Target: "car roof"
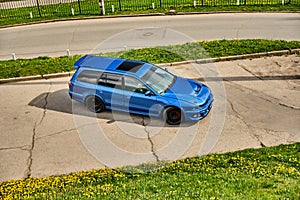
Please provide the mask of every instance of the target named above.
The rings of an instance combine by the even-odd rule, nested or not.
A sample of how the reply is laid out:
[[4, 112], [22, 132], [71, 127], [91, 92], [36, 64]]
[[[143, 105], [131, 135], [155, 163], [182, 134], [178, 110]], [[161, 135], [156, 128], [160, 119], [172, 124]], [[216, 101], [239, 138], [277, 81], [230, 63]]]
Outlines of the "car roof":
[[126, 73], [130, 72], [133, 73], [137, 73], [146, 63], [141, 61], [124, 59], [120, 58], [114, 58], [106, 57], [91, 55], [85, 55], [75, 62], [74, 67], [76, 69], [78, 69], [82, 67], [87, 68], [98, 69], [108, 71], [117, 71], [121, 73]]

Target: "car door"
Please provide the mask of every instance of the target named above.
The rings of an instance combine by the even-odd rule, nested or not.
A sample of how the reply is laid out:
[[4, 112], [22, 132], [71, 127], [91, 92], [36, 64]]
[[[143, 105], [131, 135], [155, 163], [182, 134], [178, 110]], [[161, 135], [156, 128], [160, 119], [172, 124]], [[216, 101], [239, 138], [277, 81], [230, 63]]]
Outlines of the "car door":
[[98, 82], [97, 91], [97, 95], [101, 97], [105, 104], [107, 108], [115, 110], [123, 110], [124, 108], [122, 84], [122, 76], [117, 74], [109, 73], [103, 73], [99, 79]]
[[124, 105], [125, 109], [131, 112], [139, 114], [150, 115], [157, 115], [158, 113], [157, 104], [157, 100], [156, 96], [152, 93], [151, 95], [145, 95], [145, 93], [150, 90], [139, 80], [133, 77], [129, 76], [125, 76], [123, 77], [124, 87]]

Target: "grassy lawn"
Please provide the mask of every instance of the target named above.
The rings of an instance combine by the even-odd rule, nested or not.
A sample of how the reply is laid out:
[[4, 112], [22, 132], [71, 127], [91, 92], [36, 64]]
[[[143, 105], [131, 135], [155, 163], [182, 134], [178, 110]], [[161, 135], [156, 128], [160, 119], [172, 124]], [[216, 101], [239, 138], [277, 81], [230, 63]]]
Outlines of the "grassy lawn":
[[0, 196], [4, 199], [18, 199], [22, 198], [37, 199], [84, 199], [88, 198], [99, 199], [209, 199], [300, 199], [300, 143], [278, 146], [259, 149], [251, 149], [223, 154], [215, 154], [198, 157], [189, 158], [168, 163], [161, 163], [145, 164], [134, 167], [128, 167], [113, 169], [101, 169], [43, 178], [29, 178], [22, 180], [13, 180], [0, 183]]
[[[131, 59], [141, 60], [157, 64], [160, 63], [164, 63], [212, 57], [219, 57], [233, 55], [237, 55], [253, 53], [266, 52], [280, 50], [300, 48], [300, 41], [267, 40], [259, 39], [254, 39], [252, 40], [230, 40], [208, 41], [201, 41], [193, 43], [182, 44], [160, 47], [138, 49], [106, 54], [106, 56], [119, 57]], [[70, 57], [61, 57], [57, 58], [47, 57], [41, 57], [33, 59], [18, 59], [15, 61], [11, 60], [7, 61], [0, 61], [0, 78], [8, 78], [25, 76], [36, 75], [40, 75], [61, 72], [65, 72], [74, 70], [73, 66], [74, 62], [81, 56], [74, 56]]]
[[[105, 0], [106, 16], [115, 15], [147, 14], [152, 13], [168, 13], [170, 9], [176, 9], [176, 13], [183, 12], [203, 12], [226, 11], [256, 11], [260, 12], [271, 11], [300, 11], [300, 0], [285, 0], [285, 5], [281, 5], [281, 0], [270, 0], [266, 1], [262, 0], [200, 0], [196, 1], [196, 7], [192, 0], [163, 0], [160, 7], [160, 0]], [[66, 3], [47, 5], [40, 5], [40, 10], [35, 6], [19, 8], [3, 9], [0, 13], [0, 26], [48, 20], [71, 18], [80, 18], [92, 16], [100, 16], [99, 0], [85, 0], [83, 1], [75, 1]], [[151, 7], [154, 2], [155, 8]], [[30, 13], [32, 13], [32, 18], [30, 17]], [[238, 1], [240, 5], [236, 5]], [[74, 12], [72, 16], [72, 8]]]

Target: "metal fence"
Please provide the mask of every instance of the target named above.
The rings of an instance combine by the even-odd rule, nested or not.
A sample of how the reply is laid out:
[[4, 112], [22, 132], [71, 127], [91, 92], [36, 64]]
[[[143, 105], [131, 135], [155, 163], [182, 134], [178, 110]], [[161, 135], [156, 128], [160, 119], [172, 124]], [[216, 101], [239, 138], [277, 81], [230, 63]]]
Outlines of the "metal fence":
[[[101, 15], [103, 10], [101, 8], [100, 0], [0, 0], [0, 16], [1, 20], [8, 18], [21, 18], [23, 19], [38, 18], [69, 17], [77, 15]], [[105, 15], [116, 14], [125, 11], [149, 10], [162, 9], [193, 8], [215, 6], [229, 6], [252, 5], [284, 5], [291, 4], [300, 5], [300, 0], [104, 0]]]

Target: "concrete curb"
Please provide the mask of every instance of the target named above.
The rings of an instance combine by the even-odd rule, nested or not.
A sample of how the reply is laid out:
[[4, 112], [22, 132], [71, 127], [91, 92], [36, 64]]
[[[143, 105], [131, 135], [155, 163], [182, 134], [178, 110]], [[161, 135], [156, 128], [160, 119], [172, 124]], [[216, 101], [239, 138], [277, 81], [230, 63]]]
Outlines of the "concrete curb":
[[69, 77], [73, 75], [74, 73], [74, 71], [70, 72], [58, 73], [51, 74], [48, 74], [42, 75], [42, 78], [45, 79], [50, 79], [55, 78], [66, 77], [70, 76]]
[[[251, 59], [263, 57], [287, 55], [296, 54], [300, 55], [300, 47], [299, 49], [285, 50], [258, 53], [239, 55], [215, 58], [208, 58], [193, 60], [184, 61], [171, 63], [165, 63], [159, 64], [157, 65], [163, 67], [170, 66], [176, 66], [185, 64], [196, 63], [200, 64], [203, 63], [209, 63], [227, 61], [246, 59]], [[71, 77], [74, 73], [74, 71], [70, 72], [68, 72], [49, 74], [32, 76], [20, 77], [4, 79], [0, 79], [0, 84], [16, 82], [27, 81], [33, 80], [48, 79], [64, 77]]]
[[179, 12], [175, 14], [178, 15], [191, 15], [208, 14], [223, 14], [227, 13], [229, 14], [233, 14], [238, 13], [236, 14], [243, 13], [300, 13], [300, 11], [216, 11], [208, 12], [210, 11], [204, 12], [204, 11], [202, 12]]
[[74, 73], [74, 71], [70, 72], [56, 73], [52, 74], [38, 75], [33, 76], [19, 77], [4, 79], [0, 79], [0, 84], [9, 83], [25, 81], [35, 80], [48, 79], [64, 77], [69, 77], [73, 75]]
[[251, 59], [264, 57], [273, 56], [289, 55], [296, 54], [300, 55], [300, 47], [299, 49], [285, 50], [276, 51], [268, 52], [257, 53], [240, 55], [229, 56], [225, 57], [213, 58], [208, 58], [193, 60], [170, 63], [165, 63], [157, 65], [159, 66], [176, 66], [184, 64], [195, 63], [201, 64], [202, 63], [211, 63], [216, 62], [229, 61], [247, 59]]

